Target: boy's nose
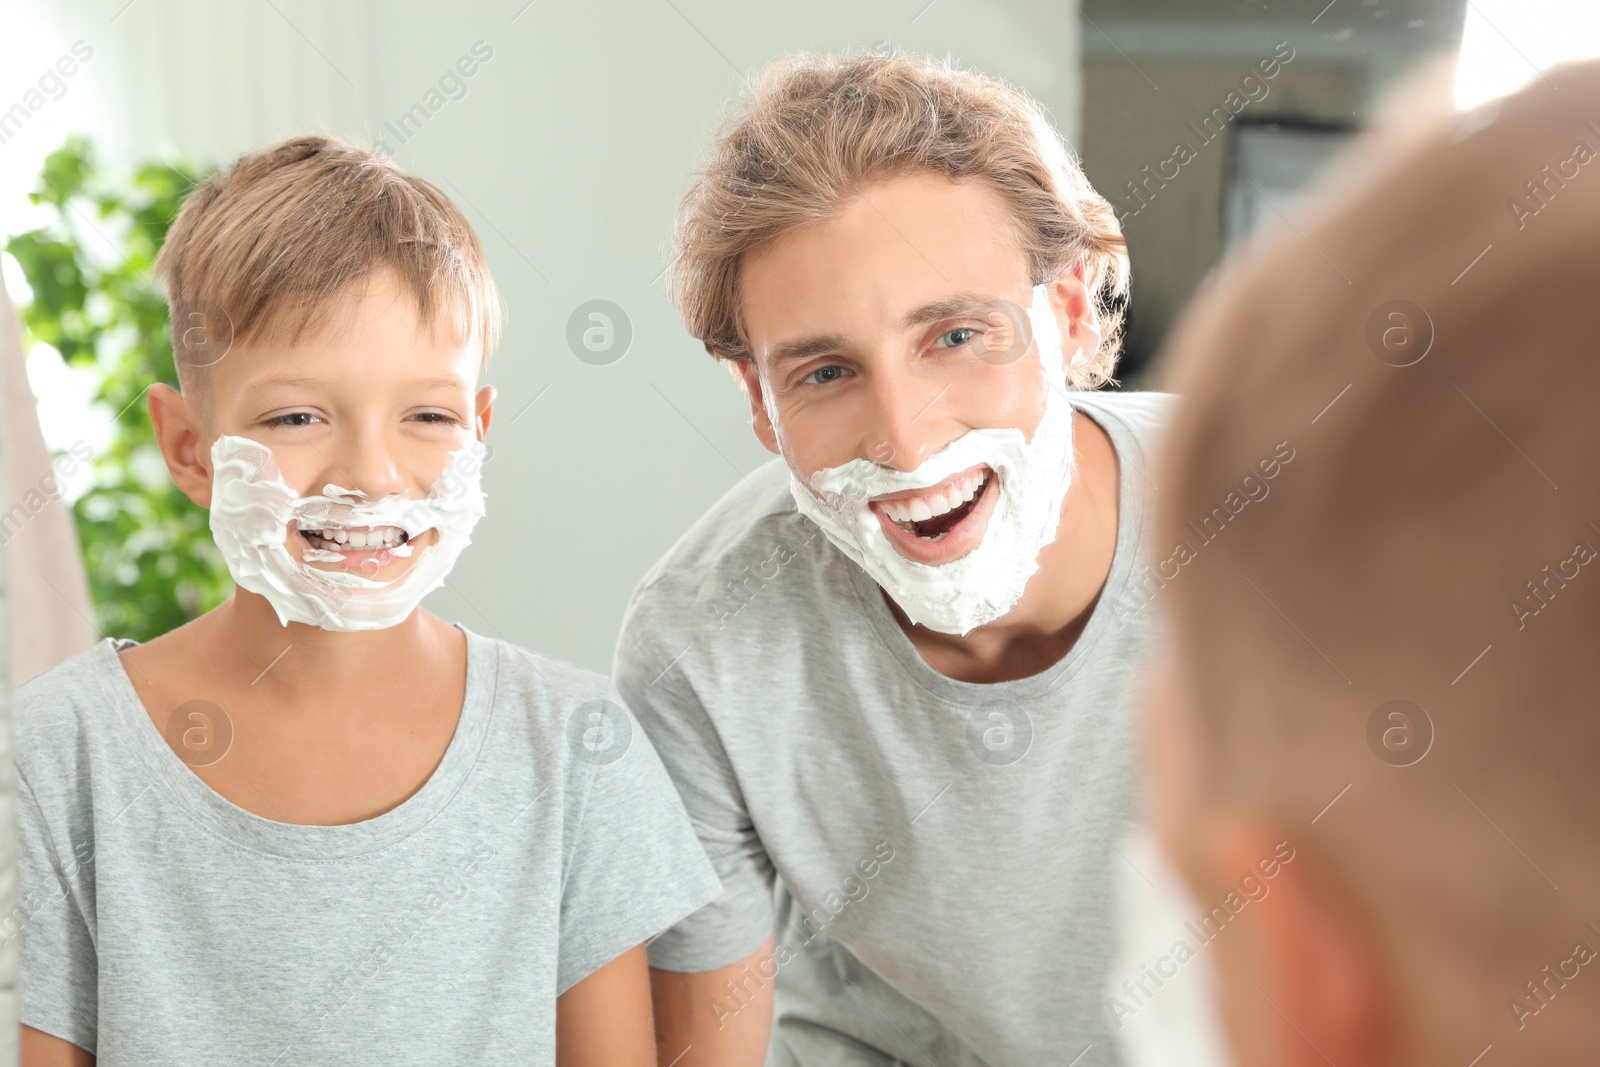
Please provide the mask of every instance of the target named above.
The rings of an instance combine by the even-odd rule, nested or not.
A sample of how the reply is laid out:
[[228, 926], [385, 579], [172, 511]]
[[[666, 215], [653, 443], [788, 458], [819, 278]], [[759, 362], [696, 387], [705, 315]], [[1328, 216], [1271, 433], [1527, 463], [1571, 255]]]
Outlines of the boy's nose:
[[326, 456], [329, 462], [329, 480], [346, 489], [359, 490], [371, 501], [391, 494], [402, 494], [414, 486], [397, 458], [398, 453], [387, 441], [373, 435], [362, 435], [343, 442]]

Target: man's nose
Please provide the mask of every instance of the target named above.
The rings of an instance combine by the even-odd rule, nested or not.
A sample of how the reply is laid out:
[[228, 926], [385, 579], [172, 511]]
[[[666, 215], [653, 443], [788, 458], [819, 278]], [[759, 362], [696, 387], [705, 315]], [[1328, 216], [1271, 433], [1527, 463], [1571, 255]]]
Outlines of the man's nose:
[[944, 424], [942, 401], [951, 383], [936, 384], [909, 374], [891, 370], [874, 375], [870, 391], [872, 410], [868, 422], [870, 428], [865, 447], [865, 458], [879, 465], [905, 471], [913, 470], [948, 442], [949, 436]]

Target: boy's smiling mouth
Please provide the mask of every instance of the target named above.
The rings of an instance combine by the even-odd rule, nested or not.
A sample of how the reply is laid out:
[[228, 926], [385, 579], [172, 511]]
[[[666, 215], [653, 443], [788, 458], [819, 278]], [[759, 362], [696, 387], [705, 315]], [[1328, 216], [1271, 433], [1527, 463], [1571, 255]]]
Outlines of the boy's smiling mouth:
[[350, 527], [340, 526], [329, 526], [321, 529], [297, 529], [304, 548], [339, 555], [338, 561], [315, 557], [307, 562], [336, 563], [347, 568], [356, 567], [369, 570], [381, 567], [397, 557], [411, 554], [409, 547], [405, 552], [395, 552], [402, 546], [411, 544], [412, 540], [404, 530], [395, 526]]

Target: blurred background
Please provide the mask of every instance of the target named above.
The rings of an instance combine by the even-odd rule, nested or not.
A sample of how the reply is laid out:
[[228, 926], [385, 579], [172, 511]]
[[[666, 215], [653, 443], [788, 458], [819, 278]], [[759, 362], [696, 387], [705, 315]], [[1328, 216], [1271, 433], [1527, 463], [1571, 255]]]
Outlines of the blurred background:
[[[621, 612], [638, 577], [737, 477], [765, 460], [729, 376], [681, 329], [663, 279], [674, 212], [722, 108], [767, 61], [788, 50], [886, 47], [933, 52], [1023, 85], [1042, 101], [1098, 188], [1119, 208], [1134, 267], [1123, 387], [1136, 387], [1173, 316], [1229, 244], [1277, 217], [1368, 116], [1381, 92], [1425, 56], [1469, 45], [1473, 92], [1529, 77], [1571, 39], [1556, 19], [1530, 19], [1528, 2], [1443, 0], [1087, 0], [837, 0], [769, 6], [704, 0], [479, 0], [451, 3], [285, 0], [0, 0], [0, 233], [6, 240], [2, 276], [24, 319], [26, 368], [47, 447], [85, 460], [59, 465], [59, 504], [74, 509], [98, 631], [142, 638], [162, 632], [228, 594], [202, 515], [170, 489], [148, 432], [141, 392], [152, 377], [171, 377], [162, 303], [147, 270], [165, 227], [192, 181], [247, 150], [293, 134], [324, 130], [388, 153], [453, 196], [478, 228], [510, 311], [505, 340], [489, 371], [501, 394], [486, 477], [490, 513], [432, 610], [469, 626], [605, 671]], [[37, 513], [14, 487], [2, 504]]]
[[1096, 187], [1116, 205], [1129, 242], [1133, 278], [1121, 388], [1138, 388], [1173, 317], [1228, 247], [1279, 218], [1370, 116], [1385, 90], [1430, 55], [1459, 52], [1457, 100], [1466, 107], [1522, 84], [1559, 59], [1600, 50], [1600, 18], [1593, 0], [836, 0], [767, 5], [715, 0], [344, 0], [0, 0], [0, 273], [17, 317], [2, 297], [5, 480], [0, 515], [15, 682], [105, 634], [148, 639], [213, 606], [231, 590], [200, 513], [171, 488], [149, 433], [142, 396], [150, 380], [173, 380], [164, 304], [148, 270], [168, 223], [193, 182], [242, 152], [291, 135], [325, 131], [385, 152], [453, 197], [478, 229], [509, 310], [505, 339], [488, 373], [500, 396], [485, 476], [490, 510], [450, 580], [427, 604], [443, 617], [597, 670], [608, 670], [621, 613], [638, 577], [739, 477], [765, 461], [732, 380], [680, 327], [664, 282], [674, 213], [722, 109], [771, 58], [798, 49], [890, 48], [935, 53], [1023, 86], [1044, 104]]

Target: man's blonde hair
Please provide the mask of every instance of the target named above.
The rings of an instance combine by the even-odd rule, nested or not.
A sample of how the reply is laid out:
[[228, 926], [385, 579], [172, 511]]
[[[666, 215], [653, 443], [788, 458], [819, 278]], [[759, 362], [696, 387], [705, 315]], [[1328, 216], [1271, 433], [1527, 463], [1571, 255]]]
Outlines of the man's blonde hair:
[[414, 296], [421, 321], [431, 324], [444, 312], [459, 341], [481, 345], [485, 362], [498, 342], [503, 317], [498, 294], [474, 230], [453, 203], [431, 183], [407, 174], [381, 153], [362, 150], [324, 136], [294, 138], [242, 156], [227, 170], [200, 184], [186, 199], [157, 258], [156, 271], [166, 282], [174, 355], [180, 388], [193, 395], [205, 371], [233, 346], [269, 337], [290, 343], [326, 324], [337, 301], [351, 286], [383, 268], [392, 269]]
[[866, 184], [921, 170], [985, 182], [1005, 199], [1034, 284], [1051, 281], [1080, 261], [1103, 339], [1099, 352], [1070, 374], [1072, 385], [1090, 389], [1110, 379], [1120, 342], [1121, 304], [1129, 286], [1126, 246], [1111, 205], [1093, 189], [1036, 102], [1017, 89], [926, 56], [870, 54], [796, 54], [768, 67], [746, 100], [727, 117], [708, 162], [683, 201], [678, 222], [673, 281], [677, 302], [688, 329], [719, 359], [750, 359], [739, 308], [740, 266], [744, 253], [793, 228], [829, 218]]

